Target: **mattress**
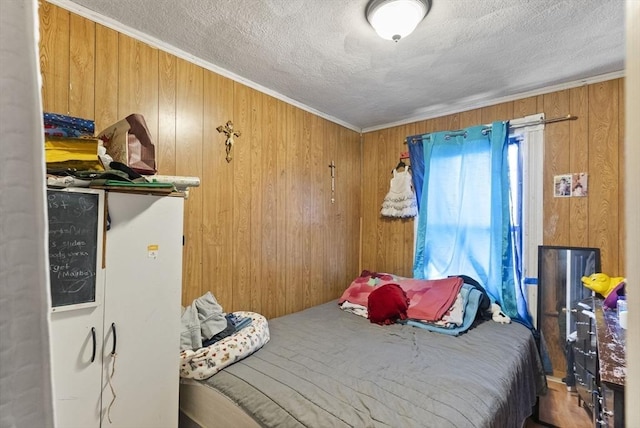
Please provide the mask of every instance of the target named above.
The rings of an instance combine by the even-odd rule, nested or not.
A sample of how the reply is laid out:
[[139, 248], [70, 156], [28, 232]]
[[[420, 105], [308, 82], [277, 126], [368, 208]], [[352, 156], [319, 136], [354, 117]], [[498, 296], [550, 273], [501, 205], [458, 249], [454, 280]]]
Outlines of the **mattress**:
[[[532, 411], [537, 395], [545, 393], [546, 383], [534, 339], [528, 328], [516, 323], [505, 325], [486, 320], [457, 337], [400, 324], [384, 326], [372, 324], [366, 319], [339, 309], [336, 301], [268, 321], [272, 339], [260, 350], [203, 381], [189, 381], [190, 400], [181, 397], [181, 407], [187, 408], [199, 390], [208, 395], [223, 395], [261, 427], [520, 427]], [[217, 412], [212, 401], [210, 406], [189, 407], [190, 418], [204, 420], [198, 412]]]

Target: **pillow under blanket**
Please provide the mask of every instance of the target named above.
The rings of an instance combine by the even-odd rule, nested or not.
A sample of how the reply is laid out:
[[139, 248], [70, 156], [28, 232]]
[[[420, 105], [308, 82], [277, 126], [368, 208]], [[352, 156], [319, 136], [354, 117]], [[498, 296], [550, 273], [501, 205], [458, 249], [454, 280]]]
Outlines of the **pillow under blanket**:
[[382, 325], [389, 325], [394, 323], [399, 319], [407, 319], [407, 311], [409, 304], [409, 299], [404, 291], [399, 284], [392, 283], [381, 286], [372, 291], [368, 297], [368, 317], [371, 323], [376, 323]]

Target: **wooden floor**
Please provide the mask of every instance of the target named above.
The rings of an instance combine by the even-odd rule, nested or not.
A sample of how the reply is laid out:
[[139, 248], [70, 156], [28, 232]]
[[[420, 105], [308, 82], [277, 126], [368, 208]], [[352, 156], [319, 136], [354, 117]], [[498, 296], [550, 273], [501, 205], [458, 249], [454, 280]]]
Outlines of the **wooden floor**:
[[[583, 408], [578, 405], [578, 397], [576, 392], [568, 392], [565, 384], [549, 378], [548, 383], [549, 391], [546, 396], [541, 397], [540, 404], [540, 420], [557, 427], [566, 428], [585, 428], [593, 426], [591, 420], [591, 415]], [[538, 428], [548, 426], [539, 424], [529, 419], [523, 428]]]

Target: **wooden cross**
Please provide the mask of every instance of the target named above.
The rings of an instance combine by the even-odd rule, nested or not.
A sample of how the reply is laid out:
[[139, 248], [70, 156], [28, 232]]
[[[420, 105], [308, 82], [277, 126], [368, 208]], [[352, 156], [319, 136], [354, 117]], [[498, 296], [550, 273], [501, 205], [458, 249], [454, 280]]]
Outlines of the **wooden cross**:
[[234, 137], [240, 137], [241, 133], [240, 131], [233, 131], [233, 123], [229, 120], [223, 128], [223, 126], [219, 126], [216, 128], [219, 133], [224, 133], [226, 137], [225, 143], [226, 149], [226, 159], [228, 163], [232, 160], [232, 156], [231, 152], [234, 142]]

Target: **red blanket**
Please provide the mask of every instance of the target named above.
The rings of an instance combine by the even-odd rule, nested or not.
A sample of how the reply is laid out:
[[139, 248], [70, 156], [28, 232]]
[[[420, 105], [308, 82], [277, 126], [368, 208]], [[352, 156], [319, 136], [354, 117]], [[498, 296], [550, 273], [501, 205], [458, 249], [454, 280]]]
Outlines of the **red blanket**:
[[366, 307], [368, 306], [368, 297], [376, 288], [386, 284], [395, 283], [401, 287], [409, 299], [409, 306], [407, 312], [409, 318], [428, 321], [438, 321], [454, 303], [464, 281], [459, 276], [433, 280], [425, 280], [406, 278], [388, 274], [373, 274], [378, 276], [360, 277], [353, 281], [349, 287], [345, 290], [339, 300], [339, 305], [346, 301]]

